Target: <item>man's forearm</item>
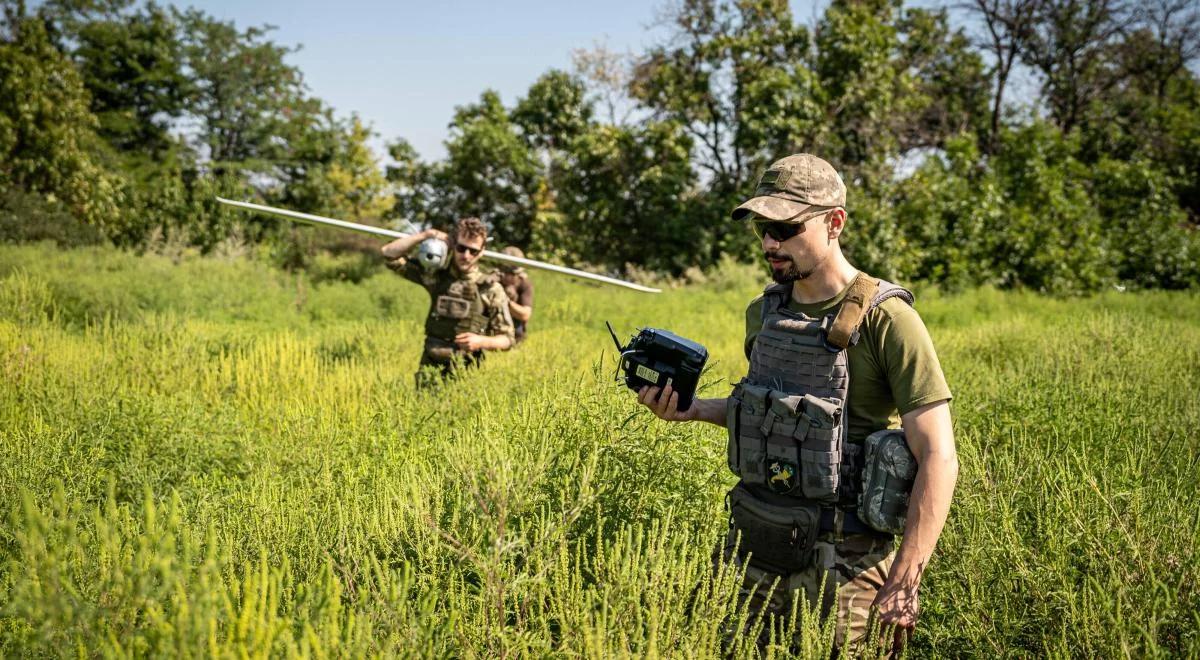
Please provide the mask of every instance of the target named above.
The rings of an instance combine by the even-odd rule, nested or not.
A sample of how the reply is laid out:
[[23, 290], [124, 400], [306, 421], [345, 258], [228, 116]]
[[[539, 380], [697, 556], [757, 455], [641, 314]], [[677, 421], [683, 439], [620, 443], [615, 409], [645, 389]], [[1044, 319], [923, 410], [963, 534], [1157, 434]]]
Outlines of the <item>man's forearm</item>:
[[481, 342], [481, 348], [484, 350], [506, 350], [512, 347], [512, 340], [506, 335], [495, 335], [493, 336], [484, 336]]
[[532, 307], [522, 305], [510, 299], [509, 304], [509, 309], [511, 317], [515, 320], [518, 321], [526, 322], [530, 320], [532, 312]]
[[406, 256], [412, 249], [431, 235], [428, 230], [399, 238], [381, 247], [381, 251], [384, 257], [390, 259], [395, 259], [399, 257]]
[[918, 586], [947, 518], [958, 472], [958, 460], [953, 452], [930, 451], [921, 461], [910, 499], [904, 535], [889, 575], [889, 582], [913, 588]]
[[727, 417], [726, 412], [727, 402], [727, 398], [722, 398], [718, 399], [694, 399], [692, 405], [695, 410], [694, 421], [701, 421], [709, 423], [725, 428]]

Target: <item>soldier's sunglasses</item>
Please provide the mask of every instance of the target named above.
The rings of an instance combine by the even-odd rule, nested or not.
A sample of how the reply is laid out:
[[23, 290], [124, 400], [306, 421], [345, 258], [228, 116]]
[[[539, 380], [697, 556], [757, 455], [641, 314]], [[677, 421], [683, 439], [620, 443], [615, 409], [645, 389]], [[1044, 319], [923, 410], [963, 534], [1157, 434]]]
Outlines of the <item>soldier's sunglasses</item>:
[[761, 241], [764, 236], [769, 236], [774, 240], [781, 243], [790, 239], [804, 231], [804, 223], [774, 222], [762, 222], [756, 221], [752, 223], [752, 227], [755, 234]]
[[470, 254], [470, 256], [477, 256], [483, 251], [482, 248], [474, 248], [464, 245], [460, 244], [456, 244], [455, 247], [456, 251], [461, 254]]
[[754, 220], [750, 223], [756, 236], [761, 240], [764, 236], [769, 236], [774, 240], [782, 243], [803, 232], [805, 223], [812, 219], [822, 216], [834, 208], [826, 208], [803, 216], [800, 220], [795, 220], [800, 214], [785, 221]]

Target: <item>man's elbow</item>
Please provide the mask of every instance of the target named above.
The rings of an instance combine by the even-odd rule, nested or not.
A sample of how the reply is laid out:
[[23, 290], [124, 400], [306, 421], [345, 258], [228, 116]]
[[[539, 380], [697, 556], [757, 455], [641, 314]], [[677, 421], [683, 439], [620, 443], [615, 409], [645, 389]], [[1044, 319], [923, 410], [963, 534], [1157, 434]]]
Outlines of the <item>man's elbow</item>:
[[508, 334], [497, 335], [493, 341], [493, 350], [502, 351], [509, 351], [515, 344], [515, 335], [510, 333]]
[[930, 474], [951, 483], [956, 483], [959, 472], [959, 462], [956, 451], [952, 447], [948, 449], [934, 450], [927, 453], [920, 464], [921, 468], [929, 470]]

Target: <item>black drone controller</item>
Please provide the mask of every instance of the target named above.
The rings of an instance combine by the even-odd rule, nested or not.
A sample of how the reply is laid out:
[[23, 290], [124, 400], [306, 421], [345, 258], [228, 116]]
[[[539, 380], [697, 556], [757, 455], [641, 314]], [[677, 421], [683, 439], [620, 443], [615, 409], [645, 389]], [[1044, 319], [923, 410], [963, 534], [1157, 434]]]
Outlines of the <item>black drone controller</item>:
[[620, 379], [623, 370], [625, 383], [631, 390], [637, 391], [646, 386], [664, 387], [669, 383], [679, 395], [678, 410], [685, 411], [689, 409], [693, 400], [700, 376], [709, 354], [704, 346], [665, 330], [650, 328], [641, 329], [626, 346], [622, 346], [610, 324], [606, 322], [620, 356], [617, 378]]

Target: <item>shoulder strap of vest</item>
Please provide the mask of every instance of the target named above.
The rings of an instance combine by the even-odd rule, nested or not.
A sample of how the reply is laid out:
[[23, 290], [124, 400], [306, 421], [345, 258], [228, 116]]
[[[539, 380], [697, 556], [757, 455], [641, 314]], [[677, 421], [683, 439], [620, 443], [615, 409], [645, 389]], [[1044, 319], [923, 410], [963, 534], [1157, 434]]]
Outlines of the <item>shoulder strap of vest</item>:
[[873, 302], [880, 284], [879, 280], [860, 272], [852, 282], [828, 330], [826, 339], [831, 345], [843, 349], [848, 348], [854, 342], [854, 336], [866, 315], [873, 306]]
[[827, 333], [827, 341], [834, 346], [844, 349], [857, 342], [857, 333], [868, 312], [874, 309], [887, 300], [893, 298], [900, 298], [910, 305], [914, 303], [914, 296], [910, 291], [893, 283], [875, 278], [860, 272], [853, 282]]
[[913, 305], [915, 298], [911, 291], [903, 287], [885, 280], [879, 280], [879, 286], [877, 291], [871, 302], [870, 308], [873, 309], [879, 306], [883, 302], [888, 299], [898, 297], [905, 301], [908, 305]]
[[776, 312], [785, 305], [791, 293], [791, 287], [790, 283], [786, 284], [773, 283], [764, 289], [763, 298], [763, 302], [761, 310], [761, 318], [764, 323], [768, 316]]

